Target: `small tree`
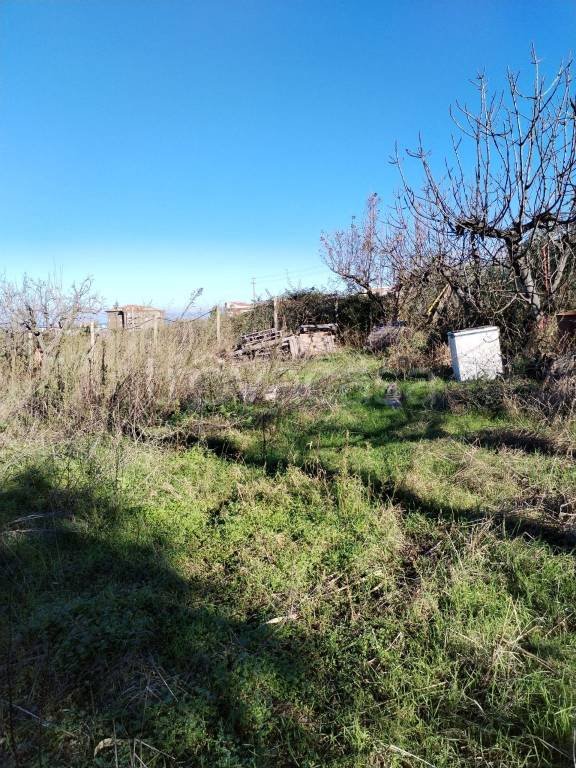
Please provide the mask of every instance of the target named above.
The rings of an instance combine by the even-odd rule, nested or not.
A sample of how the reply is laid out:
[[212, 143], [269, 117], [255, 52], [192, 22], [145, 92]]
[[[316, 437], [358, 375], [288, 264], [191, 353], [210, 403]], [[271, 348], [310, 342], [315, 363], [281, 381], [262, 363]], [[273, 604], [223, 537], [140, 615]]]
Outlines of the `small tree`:
[[[495, 293], [493, 278], [491, 300], [503, 312], [513, 301], [525, 302], [534, 321], [556, 309], [574, 270], [574, 253], [576, 214], [576, 103], [572, 94], [571, 62], [562, 65], [549, 86], [540, 73], [538, 60], [533, 52], [534, 79], [531, 93], [521, 92], [518, 74], [508, 73], [507, 88], [504, 94], [490, 94], [484, 74], [476, 78], [480, 104], [477, 113], [457, 104], [451, 114], [460, 135], [453, 140], [453, 163], [446, 162], [444, 177], [438, 178], [432, 170], [428, 154], [421, 145], [409, 155], [420, 162], [426, 183], [419, 193], [408, 183], [397, 152], [394, 160], [402, 174], [405, 204], [412, 213], [426, 222], [445, 244], [435, 252], [436, 266], [461, 300], [478, 302], [485, 274], [500, 274]], [[465, 141], [471, 142], [472, 161], [468, 170], [464, 151]]]
[[31, 341], [35, 369], [43, 370], [49, 360], [56, 360], [66, 335], [100, 310], [100, 302], [93, 290], [91, 278], [87, 278], [78, 284], [74, 283], [69, 289], [65, 289], [60, 281], [52, 276], [46, 279], [33, 279], [25, 276], [20, 283], [14, 283], [4, 279], [0, 280], [0, 325], [4, 330], [12, 335], [27, 333]]
[[379, 196], [375, 192], [368, 197], [364, 218], [359, 226], [353, 217], [350, 227], [345, 230], [338, 230], [331, 234], [321, 233], [321, 254], [326, 264], [346, 285], [351, 291], [363, 291], [379, 309], [382, 315], [390, 314], [391, 301], [390, 296], [394, 298], [392, 303], [394, 316], [398, 314], [399, 290], [408, 267], [405, 232], [399, 227], [388, 226], [381, 220]]

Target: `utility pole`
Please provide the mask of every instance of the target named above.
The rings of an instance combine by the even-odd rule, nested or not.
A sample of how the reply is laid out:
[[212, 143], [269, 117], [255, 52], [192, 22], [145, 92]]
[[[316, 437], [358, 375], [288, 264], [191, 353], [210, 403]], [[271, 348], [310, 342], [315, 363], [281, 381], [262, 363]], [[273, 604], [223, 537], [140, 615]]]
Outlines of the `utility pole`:
[[254, 305], [256, 302], [256, 293], [255, 284], [256, 280], [253, 276], [251, 280], [252, 284], [252, 299]]
[[216, 312], [216, 331], [217, 343], [220, 347], [221, 333], [221, 317], [220, 306], [217, 304], [215, 308]]

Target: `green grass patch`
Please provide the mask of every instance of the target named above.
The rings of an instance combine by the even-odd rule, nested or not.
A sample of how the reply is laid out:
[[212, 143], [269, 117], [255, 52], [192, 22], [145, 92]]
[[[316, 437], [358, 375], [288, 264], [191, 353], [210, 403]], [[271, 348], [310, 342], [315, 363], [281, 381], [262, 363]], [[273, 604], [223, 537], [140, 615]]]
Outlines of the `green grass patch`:
[[[2, 454], [1, 526], [2, 678], [0, 755], [7, 765], [264, 767], [457, 766], [571, 766], [576, 668], [576, 583], [573, 551], [529, 505], [530, 499], [570, 498], [576, 485], [573, 462], [567, 457], [474, 440], [488, 430], [518, 429], [512, 417], [484, 412], [453, 413], [433, 407], [443, 382], [404, 382], [405, 407], [395, 410], [379, 404], [383, 389], [375, 358], [343, 355], [294, 368], [289, 374], [295, 382], [339, 379], [321, 405], [273, 412], [263, 428], [256, 418], [273, 406], [243, 406], [243, 417], [219, 439], [177, 449], [117, 440], [78, 440], [44, 449], [13, 446]], [[523, 514], [532, 522], [529, 531], [519, 523]]]

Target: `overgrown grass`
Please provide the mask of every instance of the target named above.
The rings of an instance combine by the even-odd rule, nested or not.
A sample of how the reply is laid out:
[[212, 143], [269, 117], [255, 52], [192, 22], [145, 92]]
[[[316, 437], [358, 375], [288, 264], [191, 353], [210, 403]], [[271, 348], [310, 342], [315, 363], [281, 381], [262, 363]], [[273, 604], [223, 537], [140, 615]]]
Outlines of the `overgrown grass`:
[[[202, 411], [203, 429], [175, 449], [163, 441], [135, 444], [124, 437], [83, 437], [42, 447], [11, 443], [3, 447], [0, 516], [2, 527], [2, 682], [0, 754], [9, 766], [295, 766], [382, 767], [572, 766], [576, 665], [576, 573], [565, 518], [576, 491], [574, 463], [566, 453], [544, 450], [542, 443], [511, 445], [510, 431], [536, 432], [537, 425], [502, 414], [464, 409], [460, 414], [436, 408], [443, 382], [406, 382], [403, 409], [386, 408], [376, 358], [343, 355], [286, 368], [281, 381], [319, 389], [310, 401], [247, 403], [236, 398]], [[165, 429], [187, 434], [198, 414], [175, 416]]]

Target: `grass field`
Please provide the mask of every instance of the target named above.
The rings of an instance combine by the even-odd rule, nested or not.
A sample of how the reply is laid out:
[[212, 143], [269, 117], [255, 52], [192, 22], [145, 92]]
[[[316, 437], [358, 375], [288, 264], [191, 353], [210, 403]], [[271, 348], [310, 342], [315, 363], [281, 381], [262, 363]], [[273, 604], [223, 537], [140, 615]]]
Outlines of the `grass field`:
[[405, 407], [394, 410], [382, 404], [384, 389], [376, 358], [344, 353], [330, 359], [284, 368], [277, 380], [306, 393], [283, 404], [222, 401], [195, 413], [185, 410], [138, 442], [109, 437], [27, 443], [4, 441], [1, 458], [0, 520], [2, 528], [2, 676], [0, 763], [17, 766], [68, 766], [345, 767], [573, 766], [576, 675], [576, 579], [573, 543], [566, 525], [566, 510], [574, 512], [576, 466], [545, 428], [516, 414], [443, 407], [443, 381], [404, 383]]

